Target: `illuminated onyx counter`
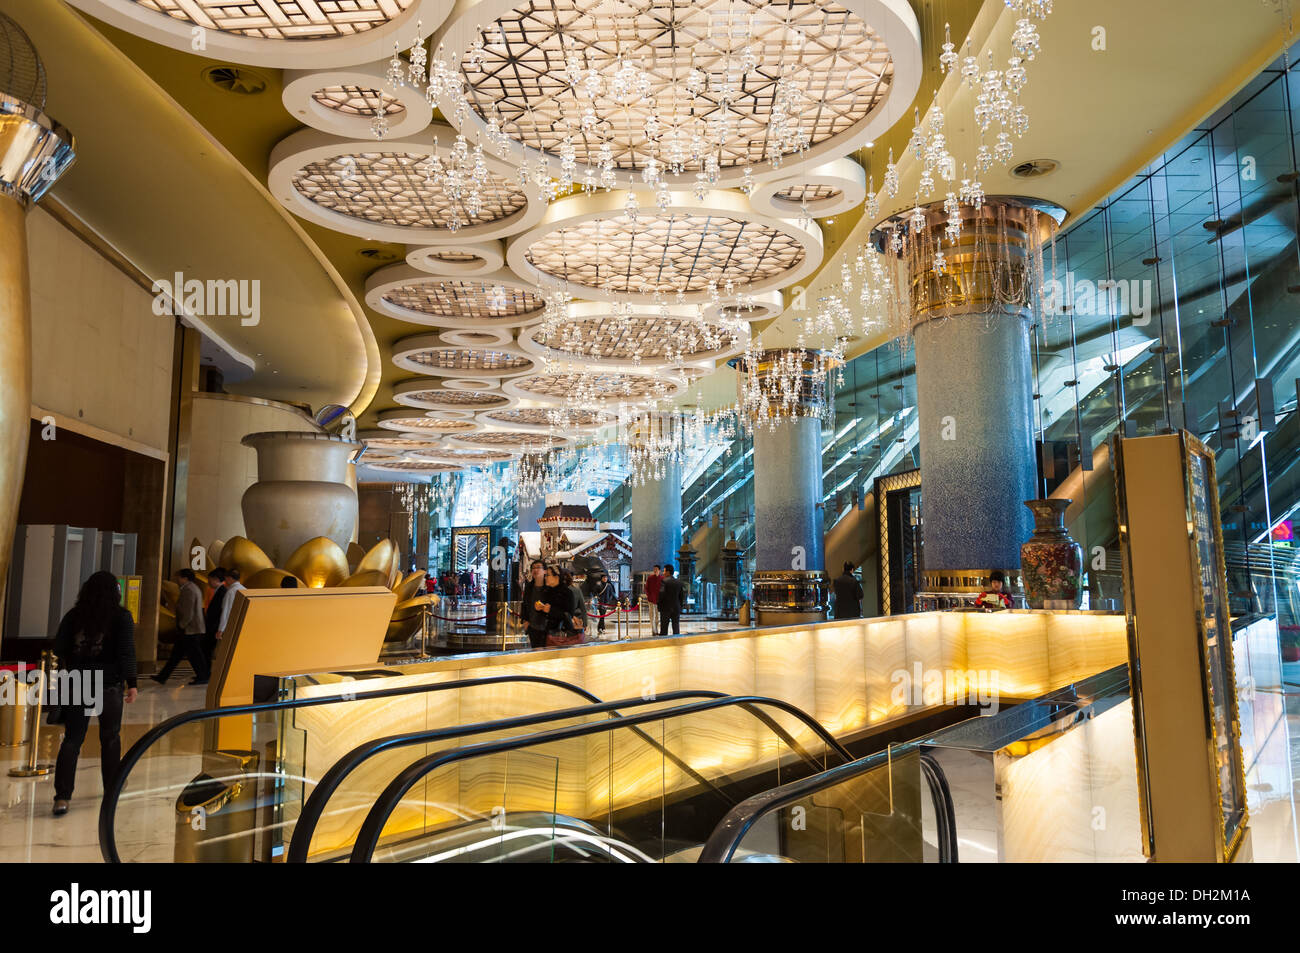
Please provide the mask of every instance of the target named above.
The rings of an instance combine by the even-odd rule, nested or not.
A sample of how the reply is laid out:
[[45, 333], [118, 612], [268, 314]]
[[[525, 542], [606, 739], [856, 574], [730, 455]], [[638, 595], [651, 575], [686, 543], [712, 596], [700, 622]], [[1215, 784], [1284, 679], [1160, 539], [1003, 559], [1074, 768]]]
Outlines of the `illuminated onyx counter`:
[[[309, 697], [503, 675], [544, 676], [569, 682], [607, 701], [644, 698], [693, 689], [774, 697], [804, 709], [839, 738], [937, 705], [1007, 701], [1033, 697], [1127, 661], [1124, 616], [1083, 612], [1015, 611], [991, 614], [937, 612], [882, 618], [727, 631], [554, 649], [482, 654], [321, 673], [274, 676], [284, 697]], [[440, 769], [405, 800], [385, 832], [421, 831], [475, 812], [487, 817], [496, 805], [589, 817], [687, 789], [693, 782], [651, 746], [618, 732], [550, 744], [543, 752], [518, 752]], [[353, 747], [377, 737], [579, 706], [585, 700], [556, 686], [532, 683], [499, 684], [309, 708], [287, 714], [278, 743], [286, 776], [315, 780]], [[694, 769], [736, 773], [787, 756], [786, 743], [746, 711], [726, 710], [684, 720], [655, 722], [654, 736]], [[431, 749], [424, 745], [379, 756], [362, 766], [334, 795], [312, 841], [312, 854], [324, 854], [350, 843], [369, 804], [399, 770]], [[283, 806], [287, 840], [306, 792], [290, 781]], [[790, 717], [777, 720], [801, 744], [821, 748], [811, 731]]]

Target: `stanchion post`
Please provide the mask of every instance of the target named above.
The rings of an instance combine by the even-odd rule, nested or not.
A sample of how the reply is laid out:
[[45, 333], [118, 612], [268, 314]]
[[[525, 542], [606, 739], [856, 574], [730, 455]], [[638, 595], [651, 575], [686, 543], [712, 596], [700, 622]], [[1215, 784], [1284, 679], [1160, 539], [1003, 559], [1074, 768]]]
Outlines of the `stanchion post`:
[[49, 670], [51, 663], [51, 655], [48, 650], [41, 653], [41, 666], [39, 674], [40, 687], [36, 695], [35, 705], [28, 706], [31, 725], [28, 735], [29, 752], [26, 766], [12, 768], [9, 772], [10, 777], [43, 777], [50, 773], [53, 766], [49, 763], [38, 763], [41, 720], [44, 698], [49, 682]]

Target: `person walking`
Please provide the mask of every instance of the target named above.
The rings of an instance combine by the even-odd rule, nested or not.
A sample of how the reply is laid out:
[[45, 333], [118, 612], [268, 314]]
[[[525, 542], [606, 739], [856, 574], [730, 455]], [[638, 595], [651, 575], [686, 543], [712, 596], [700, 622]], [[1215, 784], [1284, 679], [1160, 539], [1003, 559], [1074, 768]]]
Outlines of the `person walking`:
[[237, 569], [226, 570], [226, 590], [223, 600], [221, 613], [216, 634], [216, 640], [220, 641], [224, 635], [235, 599], [235, 593], [246, 590], [240, 581], [241, 571]]
[[529, 577], [524, 584], [521, 594], [521, 617], [530, 645], [534, 648], [542, 648], [546, 646], [547, 637], [546, 612], [541, 609], [547, 584], [545, 565], [539, 558], [531, 563]]
[[658, 602], [662, 583], [661, 568], [657, 563], [651, 569], [645, 581], [644, 590], [645, 598], [649, 606], [650, 620], [650, 630], [652, 634], [658, 632], [660, 627], [659, 621]]
[[226, 595], [226, 571], [222, 568], [218, 567], [211, 570], [208, 575], [208, 584], [211, 590], [205, 612], [205, 631], [202, 646], [210, 674], [215, 658], [216, 638], [222, 616], [222, 609]]
[[580, 629], [581, 621], [576, 611], [580, 596], [575, 590], [571, 574], [567, 571], [548, 566], [545, 573], [544, 586], [536, 603], [536, 610], [545, 617], [546, 633], [546, 645], [566, 645], [581, 641]]
[[566, 585], [570, 588], [573, 598], [571, 611], [575, 618], [575, 627], [581, 635], [578, 641], [584, 641], [589, 620], [587, 600], [581, 588], [574, 579], [571, 570], [561, 569], [561, 579], [567, 579]]
[[[117, 579], [110, 571], [95, 571], [81, 587], [76, 602], [61, 621], [54, 640], [54, 651], [63, 670], [96, 686], [91, 696], [80, 699], [84, 702], [97, 701], [102, 783], [107, 790], [118, 772], [121, 754], [120, 732], [124, 703], [133, 703], [138, 695], [133, 616], [121, 605], [121, 590]], [[77, 764], [92, 712], [86, 705], [63, 705], [65, 733], [56, 759], [53, 814], [66, 815], [74, 789]]]
[[680, 615], [685, 606], [685, 591], [681, 582], [675, 575], [675, 568], [670, 562], [663, 565], [663, 575], [659, 591], [658, 608], [660, 623], [659, 636], [666, 636], [671, 622], [674, 635], [680, 635]]
[[852, 563], [846, 561], [843, 565], [843, 573], [833, 581], [833, 613], [835, 619], [861, 618], [861, 602], [863, 591], [860, 582], [853, 574], [854, 568]]
[[605, 572], [600, 572], [593, 598], [598, 619], [597, 630], [598, 635], [603, 635], [606, 628], [605, 614], [618, 611], [618, 593], [609, 576]]
[[176, 613], [177, 635], [168, 660], [160, 672], [152, 676], [152, 680], [159, 684], [165, 684], [173, 673], [183, 658], [188, 659], [194, 671], [194, 676], [189, 685], [202, 685], [207, 683], [209, 678], [209, 665], [201, 644], [205, 631], [205, 624], [202, 593], [198, 585], [193, 570], [183, 567], [177, 574], [179, 585], [179, 595]]

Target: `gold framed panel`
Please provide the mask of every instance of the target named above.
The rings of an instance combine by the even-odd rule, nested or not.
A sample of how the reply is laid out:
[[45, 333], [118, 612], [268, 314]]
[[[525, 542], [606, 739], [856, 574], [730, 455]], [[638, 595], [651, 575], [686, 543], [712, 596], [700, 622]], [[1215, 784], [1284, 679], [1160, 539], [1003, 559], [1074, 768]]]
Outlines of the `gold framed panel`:
[[887, 504], [889, 494], [904, 490], [910, 490], [921, 486], [921, 472], [920, 468], [876, 478], [874, 487], [879, 537], [879, 578], [881, 605], [881, 615], [892, 615], [892, 608], [889, 583], [890, 551], [891, 542], [889, 533]]

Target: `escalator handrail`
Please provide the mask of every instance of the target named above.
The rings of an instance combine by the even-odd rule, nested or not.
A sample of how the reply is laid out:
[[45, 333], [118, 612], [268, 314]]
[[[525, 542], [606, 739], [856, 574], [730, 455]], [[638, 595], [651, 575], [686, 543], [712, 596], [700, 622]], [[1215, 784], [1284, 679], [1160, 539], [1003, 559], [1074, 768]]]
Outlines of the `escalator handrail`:
[[666, 709], [632, 715], [606, 721], [555, 729], [522, 736], [454, 748], [427, 756], [407, 767], [390, 782], [371, 807], [356, 838], [349, 863], [370, 863], [388, 819], [409, 790], [426, 776], [441, 767], [474, 758], [528, 748], [657, 721], [664, 721], [728, 707], [770, 706], [785, 712], [805, 724], [833, 750], [842, 755], [849, 754], [827, 729], [805, 711], [787, 702], [766, 696], [742, 695], [717, 698]]
[[946, 775], [938, 761], [930, 751], [922, 750], [920, 757], [921, 770], [929, 788], [934, 805], [939, 859], [940, 863], [958, 863], [958, 840], [956, 830], [955, 807]]
[[121, 863], [114, 832], [117, 806], [128, 775], [144, 754], [156, 741], [176, 728], [192, 722], [233, 716], [311, 707], [326, 704], [334, 704], [509, 682], [526, 682], [547, 684], [566, 690], [597, 704], [601, 701], [597, 696], [567, 681], [543, 676], [519, 675], [503, 675], [377, 690], [348, 696], [330, 695], [194, 710], [173, 716], [150, 729], [127, 751], [114, 778], [105, 790], [98, 820], [98, 831], [101, 853], [106, 863]]
[[[619, 709], [691, 698], [719, 699], [729, 697], [725, 692], [703, 690], [681, 690], [647, 698], [634, 698], [563, 710], [544, 712], [487, 722], [437, 728], [373, 739], [354, 748], [333, 764], [316, 784], [303, 806], [295, 825], [285, 859], [289, 863], [308, 863], [312, 837], [330, 799], [350, 774], [371, 757], [396, 748], [529, 726], [594, 714], [611, 713], [615, 719], [623, 717]], [[820, 770], [824, 767], [768, 714], [752, 706], [742, 706], [771, 729], [806, 761]], [[736, 803], [709, 781], [641, 729], [633, 727], [634, 731], [698, 782], [719, 794], [730, 804]], [[845, 763], [852, 760], [851, 754], [831, 736], [829, 746]]]
[[873, 754], [851, 763], [837, 766], [817, 775], [791, 782], [752, 796], [734, 807], [718, 824], [705, 843], [697, 860], [698, 863], [729, 863], [744, 838], [761, 817], [802, 800], [823, 790], [832, 787], [887, 764], [890, 757], [908, 753], [920, 747], [921, 741], [913, 740]]
[[[840, 765], [812, 777], [797, 780], [750, 797], [733, 808], [716, 827], [703, 847], [697, 863], [728, 863], [750, 830], [761, 817], [886, 764], [890, 757], [930, 746], [945, 733], [968, 723], [962, 722], [935, 735], [914, 739], [848, 764]], [[1067, 711], [1084, 712], [1109, 697], [1105, 693], [1115, 690], [1121, 683], [1127, 688], [1129, 684], [1128, 665], [1123, 663], [1069, 685], [1063, 686], [1025, 704], [1036, 705], [1045, 710], [1021, 727], [1021, 738], [1041, 729]]]

